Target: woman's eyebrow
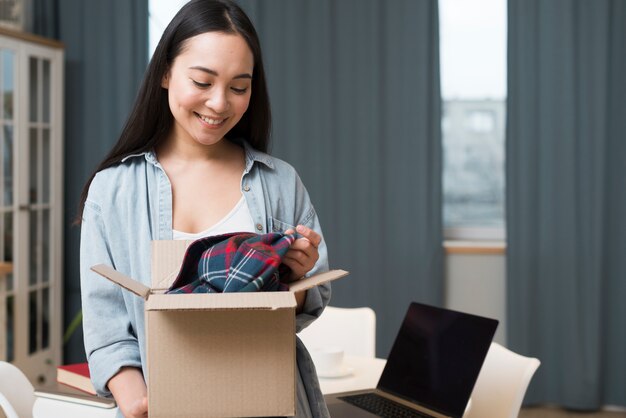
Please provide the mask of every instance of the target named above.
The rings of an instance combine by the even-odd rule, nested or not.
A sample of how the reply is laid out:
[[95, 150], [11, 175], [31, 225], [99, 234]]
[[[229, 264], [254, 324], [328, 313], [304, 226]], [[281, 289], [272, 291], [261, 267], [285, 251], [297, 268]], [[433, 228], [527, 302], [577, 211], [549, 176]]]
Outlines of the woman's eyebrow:
[[[193, 66], [188, 68], [191, 68], [189, 69], [199, 70], [215, 76], [219, 76], [218, 72], [214, 70], [201, 66]], [[240, 79], [245, 78], [252, 79], [252, 75], [248, 73], [242, 73], [232, 78], [235, 79]]]

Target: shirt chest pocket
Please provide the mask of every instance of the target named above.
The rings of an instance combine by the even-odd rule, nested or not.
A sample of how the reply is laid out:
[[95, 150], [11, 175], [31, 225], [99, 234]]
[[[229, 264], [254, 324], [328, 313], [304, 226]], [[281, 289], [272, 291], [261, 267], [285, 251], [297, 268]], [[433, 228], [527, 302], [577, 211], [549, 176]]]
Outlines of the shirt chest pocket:
[[278, 218], [269, 217], [268, 220], [269, 231], [277, 233], [280, 233], [284, 232], [289, 229], [293, 229], [295, 232], [295, 226], [277, 219]]

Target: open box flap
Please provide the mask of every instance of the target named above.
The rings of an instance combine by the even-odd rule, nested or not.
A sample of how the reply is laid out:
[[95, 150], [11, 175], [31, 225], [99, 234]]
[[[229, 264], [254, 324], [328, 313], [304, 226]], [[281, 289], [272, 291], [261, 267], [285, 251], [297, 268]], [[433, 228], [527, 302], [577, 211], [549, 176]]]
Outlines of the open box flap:
[[178, 275], [187, 249], [190, 244], [194, 242], [193, 240], [153, 240], [151, 249], [152, 253], [151, 262], [151, 287], [154, 293], [160, 293], [168, 290]]
[[[109, 266], [104, 264], [100, 264], [90, 267], [93, 271], [141, 297], [147, 299], [151, 292], [150, 288], [139, 282], [121, 273]], [[335, 280], [347, 276], [349, 272], [339, 269], [325, 272], [288, 284], [290, 292], [297, 292], [309, 289], [318, 285]], [[264, 294], [269, 295], [267, 299], [259, 302], [254, 302], [253, 304], [260, 303], [262, 309], [275, 309], [284, 307], [282, 302], [276, 302], [271, 295], [276, 294], [280, 294], [283, 292], [255, 292], [249, 293], [238, 292], [230, 294], [226, 293], [222, 295], [255, 295]], [[177, 302], [162, 302], [159, 296], [159, 302], [155, 302], [154, 307], [161, 306], [166, 306], [162, 303], [179, 303]], [[197, 307], [189, 309], [208, 309], [203, 304], [206, 302], [201, 302]], [[179, 309], [173, 306], [165, 309]], [[232, 302], [228, 302], [224, 301], [224, 303], [232, 305]]]
[[103, 264], [99, 264], [91, 267], [91, 270], [95, 272], [135, 294], [145, 299], [147, 299], [150, 293], [151, 289], [143, 284], [119, 272], [110, 266]]
[[265, 310], [292, 309], [296, 307], [296, 301], [292, 292], [233, 292], [231, 293], [201, 293], [179, 294], [152, 294], [144, 306], [147, 311], [159, 311], [164, 310], [171, 311], [175, 310], [179, 311], [202, 310], [251, 310], [258, 309]]
[[317, 274], [313, 276], [290, 283], [288, 284], [290, 292], [296, 292], [306, 290], [321, 284], [335, 280], [344, 277], [349, 274], [349, 272], [341, 269], [335, 269], [337, 270], [332, 270], [322, 273]]

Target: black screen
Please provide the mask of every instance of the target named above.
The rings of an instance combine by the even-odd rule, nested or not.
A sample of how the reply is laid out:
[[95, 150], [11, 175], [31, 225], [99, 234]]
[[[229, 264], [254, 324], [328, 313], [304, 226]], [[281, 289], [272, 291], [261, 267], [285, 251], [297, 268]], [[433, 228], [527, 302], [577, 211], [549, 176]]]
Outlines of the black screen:
[[392, 348], [379, 383], [378, 388], [443, 414], [454, 417], [462, 416], [498, 324], [497, 320], [416, 303], [412, 303], [409, 308]]

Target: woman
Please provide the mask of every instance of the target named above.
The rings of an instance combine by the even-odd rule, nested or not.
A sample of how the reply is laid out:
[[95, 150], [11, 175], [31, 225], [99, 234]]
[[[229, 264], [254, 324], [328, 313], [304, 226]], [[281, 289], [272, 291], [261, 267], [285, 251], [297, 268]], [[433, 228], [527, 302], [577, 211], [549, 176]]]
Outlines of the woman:
[[[147, 417], [145, 340], [143, 301], [90, 271], [90, 266], [103, 262], [145, 283], [150, 284], [150, 240], [192, 239], [229, 232], [292, 232], [296, 228], [301, 237], [293, 243], [283, 261], [293, 270], [290, 281], [328, 269], [327, 253], [318, 219], [308, 195], [295, 170], [286, 163], [266, 154], [271, 123], [269, 103], [258, 37], [249, 19], [237, 5], [228, 0], [192, 0], [181, 9], [166, 29], [150, 63], [134, 107], [117, 143], [85, 186], [81, 199], [81, 284], [85, 346], [93, 383], [100, 396], [114, 396], [124, 417]], [[302, 343], [297, 341], [297, 417], [328, 416], [312, 362]], [[297, 294], [297, 332], [319, 316], [330, 298], [330, 285], [325, 285]]]

